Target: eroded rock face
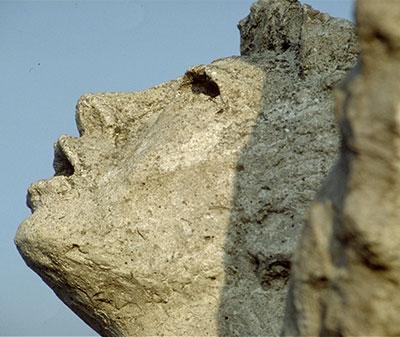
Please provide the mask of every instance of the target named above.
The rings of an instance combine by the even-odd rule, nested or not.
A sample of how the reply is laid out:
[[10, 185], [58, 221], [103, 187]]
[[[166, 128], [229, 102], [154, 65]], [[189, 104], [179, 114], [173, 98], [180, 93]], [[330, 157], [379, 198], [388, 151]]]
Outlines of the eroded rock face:
[[[103, 336], [198, 336], [215, 335], [226, 336], [277, 335], [280, 330], [290, 266], [290, 257], [302, 222], [304, 212], [335, 156], [338, 139], [331, 111], [333, 102], [331, 89], [354, 64], [357, 52], [353, 29], [349, 22], [332, 19], [292, 0], [273, 0], [256, 2], [248, 19], [241, 22], [243, 56], [219, 60], [209, 65], [191, 68], [183, 77], [140, 93], [95, 94], [83, 96], [77, 106], [77, 122], [80, 138], [62, 136], [55, 145], [54, 178], [33, 184], [29, 189], [28, 203], [34, 213], [19, 228], [15, 243], [25, 260], [72, 310]], [[312, 51], [318, 46], [329, 49], [320, 57]], [[293, 27], [285, 30], [287, 20]], [[328, 53], [332, 58], [330, 63], [325, 60]]]
[[294, 261], [294, 274], [292, 278], [284, 331], [284, 336], [400, 336], [398, 320], [400, 304], [400, 211], [400, 55], [400, 2], [396, 0], [358, 0], [357, 5], [357, 19], [361, 48], [361, 58], [359, 64], [348, 77], [337, 94], [336, 110], [341, 129], [342, 141], [340, 157], [313, 204]]

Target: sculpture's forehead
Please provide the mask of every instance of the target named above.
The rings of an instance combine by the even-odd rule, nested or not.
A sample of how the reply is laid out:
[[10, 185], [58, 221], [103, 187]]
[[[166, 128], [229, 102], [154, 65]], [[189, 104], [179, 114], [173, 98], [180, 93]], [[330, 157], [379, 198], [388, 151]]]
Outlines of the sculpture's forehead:
[[166, 109], [172, 104], [175, 110], [190, 109], [194, 105], [198, 105], [204, 102], [202, 95], [216, 103], [222, 100], [227, 103], [231, 103], [232, 108], [237, 107], [239, 102], [245, 105], [252, 105], [260, 100], [264, 74], [262, 70], [257, 67], [237, 58], [217, 61], [207, 66], [196, 66], [187, 71], [185, 76], [138, 93], [126, 93], [92, 94], [83, 96], [78, 103], [77, 110], [77, 123], [81, 134], [95, 134], [100, 133], [104, 136], [114, 137], [126, 133], [134, 133], [141, 122], [146, 122], [148, 118]]

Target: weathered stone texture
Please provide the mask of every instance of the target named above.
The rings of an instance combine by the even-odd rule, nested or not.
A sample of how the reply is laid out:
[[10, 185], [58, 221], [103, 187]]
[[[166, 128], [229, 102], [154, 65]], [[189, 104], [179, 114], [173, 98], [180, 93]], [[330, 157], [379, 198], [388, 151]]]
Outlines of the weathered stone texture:
[[400, 310], [400, 164], [400, 2], [396, 0], [358, 0], [356, 8], [361, 50], [360, 62], [341, 87], [337, 94], [336, 112], [340, 125], [342, 140], [340, 157], [313, 203], [294, 261], [294, 268], [283, 335], [288, 336], [400, 336], [398, 317]]
[[[77, 106], [77, 122], [80, 138], [61, 136], [55, 147], [55, 177], [31, 185], [28, 195], [28, 203], [34, 213], [19, 228], [15, 241], [27, 264], [36, 271], [66, 304], [103, 336], [233, 336], [276, 335], [280, 332], [292, 251], [303, 220], [304, 212], [336, 155], [338, 139], [331, 111], [333, 105], [332, 88], [354, 64], [358, 52], [351, 23], [330, 18], [292, 0], [260, 1], [253, 6], [249, 17], [240, 23], [243, 56], [219, 60], [209, 65], [192, 67], [183, 77], [139, 93], [92, 94], [83, 96]], [[320, 57], [313, 49], [325, 48]]]

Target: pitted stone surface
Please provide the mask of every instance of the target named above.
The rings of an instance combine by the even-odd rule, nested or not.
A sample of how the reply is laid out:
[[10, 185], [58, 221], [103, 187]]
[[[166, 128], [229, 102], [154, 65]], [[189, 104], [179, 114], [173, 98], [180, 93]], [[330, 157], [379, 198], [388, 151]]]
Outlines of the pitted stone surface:
[[399, 227], [400, 219], [399, 207], [400, 203], [400, 40], [400, 3], [396, 0], [358, 0], [356, 7], [361, 50], [360, 62], [349, 75], [337, 93], [336, 110], [342, 137], [340, 156], [312, 205], [294, 260], [294, 272], [292, 276], [283, 336], [400, 336], [400, 327], [397, 319], [400, 306], [400, 231]]

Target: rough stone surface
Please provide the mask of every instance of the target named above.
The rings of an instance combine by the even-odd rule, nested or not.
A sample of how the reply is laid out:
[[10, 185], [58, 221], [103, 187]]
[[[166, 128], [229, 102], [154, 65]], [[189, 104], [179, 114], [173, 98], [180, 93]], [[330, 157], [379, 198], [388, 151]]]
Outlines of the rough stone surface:
[[288, 336], [400, 336], [400, 327], [398, 323], [400, 308], [400, 142], [400, 3], [396, 0], [359, 0], [356, 5], [358, 30], [361, 48], [361, 57], [358, 65], [343, 84], [337, 94], [336, 110], [342, 137], [340, 157], [312, 205], [295, 257], [283, 335]]
[[[28, 204], [34, 213], [20, 226], [16, 236], [17, 247], [26, 261], [70, 308], [103, 336], [235, 336], [278, 335], [281, 328], [292, 251], [303, 221], [304, 212], [331, 164], [336, 153], [338, 138], [331, 110], [333, 106], [332, 88], [354, 64], [358, 52], [352, 25], [343, 20], [332, 19], [292, 0], [271, 0], [255, 3], [248, 18], [240, 23], [243, 56], [218, 60], [209, 65], [193, 67], [182, 77], [143, 92], [92, 94], [83, 96], [78, 103], [76, 119], [80, 138], [62, 136], [55, 145], [55, 177], [33, 184], [28, 190]], [[316, 47], [325, 49], [322, 54], [315, 52]]]

